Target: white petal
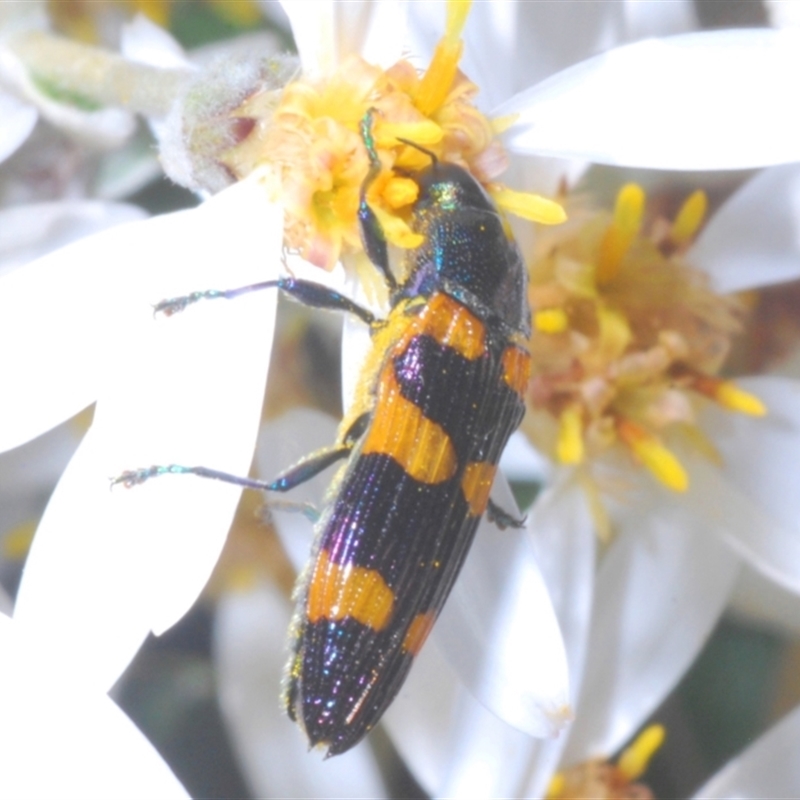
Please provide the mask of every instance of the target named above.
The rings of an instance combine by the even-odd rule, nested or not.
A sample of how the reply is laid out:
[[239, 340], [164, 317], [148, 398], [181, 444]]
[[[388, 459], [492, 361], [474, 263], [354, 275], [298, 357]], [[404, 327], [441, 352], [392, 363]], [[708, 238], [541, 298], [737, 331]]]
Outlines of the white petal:
[[746, 625], [765, 629], [782, 636], [796, 638], [800, 637], [800, 599], [796, 593], [788, 591], [780, 585], [772, 581], [756, 570], [745, 567], [742, 571], [731, 598], [731, 606], [730, 613], [743, 620]]
[[[354, 401], [359, 384], [361, 368], [372, 347], [372, 340], [369, 328], [359, 319], [347, 314], [344, 318], [342, 332], [342, 400], [344, 409], [348, 409]], [[369, 309], [379, 318], [385, 317], [385, 308], [381, 308], [377, 302], [370, 302], [366, 294], [364, 286], [353, 274], [346, 278], [343, 293], [362, 306]]]
[[3, 732], [0, 736], [4, 765], [0, 779], [0, 796], [12, 798], [38, 800], [45, 797], [81, 800], [139, 800], [144, 797], [173, 798], [189, 798], [188, 794], [158, 753], [131, 721], [108, 697], [101, 695], [76, 695], [65, 699], [72, 689], [63, 685], [59, 695], [41, 691], [20, 696], [18, 688], [5, 684], [0, 699]]
[[551, 465], [531, 444], [528, 438], [518, 430], [511, 437], [501, 457], [500, 464], [502, 472], [511, 482], [518, 481], [538, 482], [543, 483], [551, 470]]
[[702, 420], [702, 426], [711, 436], [723, 459], [723, 465], [720, 469], [696, 459], [692, 463], [692, 477], [703, 490], [703, 496], [696, 495], [697, 507], [704, 509], [709, 525], [716, 524], [718, 530], [753, 566], [791, 590], [800, 593], [800, 473], [797, 469], [797, 455], [800, 450], [800, 382], [774, 377], [736, 380], [741, 386], [762, 399], [768, 410], [767, 417], [760, 418], [727, 412], [714, 406], [708, 408]]
[[664, 36], [685, 33], [695, 30], [699, 27], [694, 4], [691, 0], [671, 0], [667, 2], [653, 2], [649, 0], [624, 0], [626, 22], [626, 26], [630, 39], [638, 39], [650, 36]]
[[[75, 421], [69, 421], [24, 446], [0, 455], [0, 536], [4, 536], [16, 527], [37, 521], [42, 514], [49, 496], [80, 443], [83, 432]], [[6, 545], [3, 560], [10, 559], [9, 549]]]
[[[501, 530], [484, 518], [460, 576], [434, 630], [434, 636], [464, 682], [487, 707], [507, 723], [535, 736], [554, 735], [569, 720], [569, 698], [566, 656], [557, 621], [529, 539], [523, 531]], [[493, 499], [513, 514], [517, 508], [502, 476], [495, 483]]]
[[378, 3], [367, 0], [352, 0], [346, 4], [329, 0], [311, 0], [301, 5], [294, 2], [281, 2], [291, 22], [292, 30], [304, 70], [311, 75], [329, 75], [349, 54], [359, 54], [385, 68], [397, 61], [400, 55], [404, 37], [404, 5], [394, 0]]
[[0, 614], [9, 617], [13, 610], [13, 601], [10, 596], [2, 586], [0, 586]]
[[521, 731], [506, 724], [479, 702], [463, 685], [434, 639], [423, 648], [399, 694], [384, 716], [383, 721], [404, 761], [420, 784], [434, 797], [500, 797], [515, 796], [527, 770], [529, 755], [538, 742]]
[[300, 729], [288, 719], [278, 700], [283, 669], [287, 658], [286, 633], [291, 618], [291, 606], [275, 587], [262, 585], [246, 593], [232, 593], [222, 598], [217, 608], [214, 631], [214, 658], [217, 671], [222, 712], [232, 737], [234, 748], [255, 797], [308, 798], [378, 798], [386, 796], [370, 747], [360, 746], [342, 755], [323, 761], [318, 753], [309, 752], [307, 742]]
[[[136, 325], [107, 333], [119, 346], [99, 401], [93, 425], [54, 493], [33, 543], [17, 602], [17, 618], [66, 651], [89, 655], [92, 679], [104, 687], [114, 681], [149, 628], [159, 634], [186, 612], [205, 583], [222, 546], [240, 491], [232, 486], [191, 477], [166, 477], [128, 491], [120, 487], [110, 493], [108, 479], [122, 472], [155, 463], [209, 466], [237, 474], [246, 474], [251, 460], [261, 407], [266, 366], [269, 360], [276, 293], [269, 290], [228, 302], [200, 303], [174, 318], [153, 320], [150, 306], [159, 296], [136, 296]], [[158, 281], [168, 297], [206, 288], [233, 288], [278, 273], [282, 216], [256, 185], [238, 184], [199, 209], [171, 219], [170, 238], [155, 259], [165, 271]]]
[[59, 202], [40, 203], [11, 207], [0, 210], [0, 270], [6, 270], [26, 263], [69, 243], [122, 223], [146, 218], [146, 212], [134, 205], [93, 201], [68, 200]]
[[800, 26], [800, 6], [792, 0], [764, 0], [764, 5], [767, 11], [771, 25], [778, 27], [796, 27]]
[[[334, 443], [338, 425], [335, 419], [329, 415], [313, 409], [297, 408], [262, 426], [256, 453], [256, 461], [260, 477], [265, 480], [271, 480], [305, 456]], [[279, 504], [284, 501], [299, 504], [307, 503], [321, 511], [326, 491], [333, 477], [336, 466], [332, 467], [288, 492], [269, 496], [268, 500], [270, 513], [275, 523], [283, 545], [297, 572], [301, 572], [308, 560], [312, 538], [312, 523], [302, 514], [295, 510], [281, 510]]]
[[564, 757], [567, 764], [614, 753], [668, 694], [697, 655], [721, 613], [738, 571], [738, 559], [718, 540], [705, 534], [706, 520], [692, 514], [676, 499], [665, 502], [662, 489], [655, 487], [649, 499], [638, 494], [627, 518], [618, 525], [618, 536], [601, 564], [595, 587], [594, 612], [588, 650], [592, 655], [584, 678], [577, 716]]
[[4, 92], [0, 91], [0, 132], [0, 163], [8, 158], [28, 137], [36, 123], [38, 116], [35, 108]]
[[[507, 100], [514, 94], [575, 63], [619, 44], [625, 40], [625, 15], [623, 3], [601, 0], [588, 4], [575, 0], [561, 0], [557, 3], [532, 3], [515, 0], [496, 0], [490, 3], [473, 3], [464, 31], [464, 53], [460, 65], [465, 74], [479, 86], [478, 105], [484, 109], [490, 109]], [[445, 3], [411, 3], [409, 17], [409, 43], [411, 52], [421, 64], [427, 65], [435, 47], [445, 30]], [[579, 16], [581, 25], [571, 24]]]
[[9, 449], [29, 440], [75, 414], [96, 399], [99, 389], [102, 365], [113, 361], [120, 344], [109, 335], [112, 330], [127, 331], [131, 308], [125, 299], [161, 247], [167, 232], [162, 218], [123, 225], [82, 240], [0, 277], [0, 338], [8, 344], [0, 352], [0, 365], [6, 389], [0, 396], [0, 450]]
[[691, 263], [710, 274], [715, 290], [725, 293], [750, 289], [797, 279], [800, 275], [800, 164], [787, 164], [766, 169], [750, 180], [719, 209], [699, 236], [688, 257]]
[[[538, 498], [531, 511], [528, 526], [534, 539], [537, 556], [564, 638], [569, 667], [570, 697], [573, 708], [577, 710], [586, 663], [595, 576], [596, 536], [593, 523], [579, 485], [562, 476]], [[531, 753], [523, 796], [539, 797], [545, 794], [550, 779], [568, 742], [569, 731], [556, 738], [535, 743]]]
[[[414, 774], [433, 796], [460, 797], [532, 797], [541, 795], [558, 760], [567, 735], [543, 741], [536, 740], [503, 722], [466, 691], [441, 653], [435, 639], [423, 649], [401, 694], [387, 713], [386, 720], [396, 745]], [[529, 523], [548, 586], [557, 589], [556, 610], [565, 635], [571, 667], [579, 674], [588, 622], [594, 561], [594, 534], [581, 497], [577, 496], [573, 486], [560, 485], [544, 494], [533, 509]], [[529, 656], [529, 665], [534, 668], [536, 660], [546, 655], [544, 643], [532, 642], [538, 652]], [[528, 639], [536, 634], [529, 632], [522, 634]]]
[[613, 50], [556, 75], [502, 105], [498, 113], [520, 113], [519, 121], [506, 137], [507, 146], [516, 151], [585, 159], [600, 163], [667, 169], [729, 169], [762, 166], [800, 160], [800, 119], [786, 99], [800, 67], [800, 31], [759, 29], [718, 31], [647, 40]]
[[169, 33], [140, 13], [131, 21], [124, 24], [121, 32], [120, 51], [127, 59], [165, 69], [184, 68], [191, 65], [179, 43]]
[[106, 696], [98, 692], [84, 692], [61, 672], [61, 660], [29, 660], [36, 655], [27, 649], [18, 635], [16, 623], [0, 616], [0, 647], [2, 670], [0, 686], [0, 750], [3, 754], [3, 768], [0, 772], [0, 796], [36, 799], [46, 797], [91, 799], [156, 797], [163, 798], [188, 798], [187, 793], [155, 750], [125, 714]]
[[744, 800], [748, 798], [791, 798], [800, 796], [800, 762], [797, 758], [797, 743], [800, 736], [800, 709], [795, 709], [741, 754], [730, 762], [694, 795], [699, 800]]

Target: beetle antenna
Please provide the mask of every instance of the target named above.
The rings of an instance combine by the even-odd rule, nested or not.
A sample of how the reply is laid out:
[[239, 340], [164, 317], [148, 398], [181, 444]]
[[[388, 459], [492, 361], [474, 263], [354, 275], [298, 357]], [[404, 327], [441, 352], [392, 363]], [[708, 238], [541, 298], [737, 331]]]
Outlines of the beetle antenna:
[[400, 137], [396, 137], [397, 141], [401, 142], [427, 155], [431, 160], [434, 167], [438, 165], [438, 158], [432, 151], [410, 140]]

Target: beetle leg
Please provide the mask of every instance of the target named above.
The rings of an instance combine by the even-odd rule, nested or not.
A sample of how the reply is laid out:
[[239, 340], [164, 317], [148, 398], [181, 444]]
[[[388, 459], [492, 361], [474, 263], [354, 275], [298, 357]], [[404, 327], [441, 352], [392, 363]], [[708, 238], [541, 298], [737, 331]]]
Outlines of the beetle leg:
[[340, 293], [314, 282], [287, 277], [275, 279], [228, 290], [211, 290], [195, 292], [188, 295], [163, 300], [154, 306], [154, 313], [163, 313], [168, 316], [183, 311], [186, 307], [202, 300], [221, 299], [231, 299], [260, 290], [277, 288], [307, 306], [353, 314], [371, 327], [376, 322], [375, 317], [371, 312]]
[[146, 468], [126, 471], [111, 480], [111, 486], [122, 484], [129, 488], [143, 483], [152, 478], [168, 474], [190, 474], [261, 491], [285, 492], [305, 482], [319, 473], [335, 462], [348, 456], [352, 449], [352, 444], [343, 444], [318, 451], [305, 458], [270, 482], [241, 476], [201, 466], [189, 467], [175, 464], [167, 465], [156, 465]]
[[508, 512], [498, 505], [490, 498], [487, 507], [487, 518], [502, 530], [509, 528], [522, 529], [525, 525], [526, 517], [520, 519]]
[[369, 259], [381, 272], [388, 286], [391, 293], [397, 289], [397, 282], [390, 269], [388, 255], [388, 247], [384, 233], [375, 213], [369, 205], [367, 199], [367, 191], [382, 169], [381, 163], [377, 155], [372, 134], [372, 120], [375, 109], [370, 109], [361, 120], [361, 136], [368, 154], [370, 165], [368, 173], [361, 186], [358, 213], [362, 244]]

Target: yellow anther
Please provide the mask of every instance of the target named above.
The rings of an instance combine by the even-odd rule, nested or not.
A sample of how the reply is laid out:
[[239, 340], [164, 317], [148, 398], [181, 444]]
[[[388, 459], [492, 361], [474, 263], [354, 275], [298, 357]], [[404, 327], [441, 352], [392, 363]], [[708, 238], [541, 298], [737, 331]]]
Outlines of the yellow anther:
[[551, 778], [547, 788], [545, 796], [546, 800], [557, 800], [562, 797], [566, 787], [566, 778], [563, 772], [555, 772]]
[[689, 482], [687, 473], [678, 459], [663, 445], [658, 437], [636, 423], [629, 420], [622, 419], [617, 422], [617, 430], [621, 439], [639, 459], [646, 468], [663, 484], [674, 491], [682, 492], [688, 489]]
[[617, 195], [613, 219], [606, 232], [600, 246], [596, 268], [596, 279], [599, 284], [603, 284], [613, 279], [617, 274], [622, 261], [641, 228], [645, 202], [645, 191], [637, 184], [625, 184]]
[[621, 313], [598, 302], [596, 309], [598, 323], [597, 354], [600, 359], [609, 362], [621, 357], [626, 350], [633, 337], [633, 333], [626, 317]]
[[393, 177], [388, 181], [381, 194], [382, 197], [389, 207], [396, 209], [409, 205], [417, 199], [419, 192], [419, 186], [417, 182], [409, 178]]
[[404, 249], [411, 249], [420, 246], [424, 241], [424, 236], [413, 232], [406, 222], [400, 218], [386, 211], [378, 206], [370, 205], [383, 231], [383, 233], [387, 241]]
[[564, 464], [577, 464], [582, 462], [584, 457], [583, 426], [580, 406], [575, 405], [567, 408], [560, 414], [558, 437], [556, 447], [556, 454], [559, 461]]
[[697, 374], [692, 378], [691, 386], [695, 391], [708, 397], [729, 410], [736, 411], [753, 416], [764, 416], [768, 412], [765, 406], [759, 398], [744, 390], [731, 381], [701, 374]]
[[447, 7], [446, 27], [445, 38], [452, 42], [456, 41], [461, 37], [465, 23], [471, 7], [471, 0], [448, 0]]
[[665, 737], [665, 728], [661, 725], [655, 724], [647, 727], [622, 754], [618, 762], [617, 767], [630, 782], [634, 781], [643, 775], [654, 755], [663, 744]]
[[552, 334], [560, 333], [566, 330], [568, 326], [568, 318], [566, 312], [560, 308], [553, 308], [551, 309], [543, 309], [535, 312], [533, 321], [535, 329], [543, 333]]
[[561, 205], [554, 201], [532, 193], [515, 191], [504, 187], [500, 187], [491, 189], [491, 194], [496, 203], [504, 210], [516, 216], [535, 222], [546, 224], [558, 224], [564, 222], [567, 218], [566, 213]]
[[468, 0], [449, 0], [447, 7], [447, 19], [445, 36], [438, 43], [429, 67], [421, 81], [414, 101], [417, 108], [423, 115], [430, 116], [441, 106], [452, 86], [463, 50], [463, 43], [460, 38], [471, 4]]
[[375, 125], [374, 132], [375, 147], [388, 149], [399, 145], [398, 139], [405, 139], [421, 146], [433, 145], [439, 143], [444, 135], [442, 128], [434, 121], [425, 119], [417, 122], [390, 122], [382, 119]]
[[672, 241], [679, 245], [686, 243], [692, 239], [701, 225], [707, 211], [707, 195], [701, 190], [697, 190], [685, 200], [674, 221], [670, 233]]
[[728, 409], [753, 416], [763, 416], [767, 414], [767, 409], [763, 402], [756, 396], [742, 389], [731, 381], [722, 381], [716, 390], [715, 398], [719, 404]]

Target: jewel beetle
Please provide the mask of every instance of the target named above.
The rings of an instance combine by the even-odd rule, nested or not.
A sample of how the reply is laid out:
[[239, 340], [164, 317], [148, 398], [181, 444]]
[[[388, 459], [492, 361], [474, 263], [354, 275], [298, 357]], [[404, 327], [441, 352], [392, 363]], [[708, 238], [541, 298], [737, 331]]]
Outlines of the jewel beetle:
[[466, 169], [429, 155], [431, 164], [412, 176], [420, 189], [411, 211], [411, 229], [422, 237], [422, 245], [404, 252], [400, 282], [394, 277], [383, 232], [365, 196], [380, 167], [371, 135], [371, 112], [362, 120], [362, 137], [372, 165], [361, 189], [359, 217], [364, 250], [387, 282], [391, 309], [384, 320], [340, 294], [315, 283], [287, 277], [228, 291], [208, 291], [163, 301], [156, 309], [170, 315], [201, 299], [232, 298], [249, 291], [278, 288], [307, 305], [354, 314], [370, 327], [373, 347], [362, 369], [356, 400], [342, 423], [335, 444], [301, 461], [270, 483], [233, 476], [204, 467], [160, 466], [126, 472], [114, 480], [129, 486], [164, 473], [196, 474], [266, 491], [286, 491], [345, 458], [337, 490], [318, 520], [310, 561], [296, 584], [290, 655], [284, 682], [284, 703], [288, 715], [302, 727], [310, 743], [335, 756], [353, 747], [375, 726], [399, 690], [447, 598], [463, 564], [482, 516], [487, 513], [500, 524], [518, 524], [489, 498], [500, 455], [525, 414], [523, 395], [530, 376], [530, 311], [527, 299], [527, 273], [521, 253], [491, 198]]

